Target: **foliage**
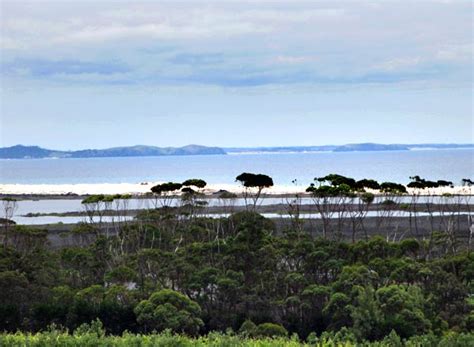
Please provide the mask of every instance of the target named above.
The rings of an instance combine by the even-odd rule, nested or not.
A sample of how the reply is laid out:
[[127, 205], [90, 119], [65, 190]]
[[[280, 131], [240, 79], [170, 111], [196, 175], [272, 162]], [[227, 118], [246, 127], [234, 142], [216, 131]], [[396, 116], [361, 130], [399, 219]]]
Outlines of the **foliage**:
[[256, 336], [257, 332], [257, 325], [250, 320], [248, 319], [244, 321], [239, 329], [238, 333], [248, 337], [252, 337]]
[[284, 337], [288, 335], [288, 331], [282, 326], [278, 324], [270, 323], [262, 323], [257, 326], [256, 331], [256, 335], [262, 337]]
[[162, 331], [166, 329], [176, 332], [196, 334], [204, 323], [200, 320], [201, 309], [198, 304], [179, 292], [168, 289], [164, 289], [152, 294], [148, 300], [143, 300], [136, 306], [135, 311], [138, 323], [144, 326], [147, 331], [153, 330]]
[[413, 181], [411, 181], [407, 186], [407, 187], [412, 188], [424, 189], [428, 188], [449, 187], [447, 186], [453, 187], [453, 182], [444, 180], [432, 181], [424, 179], [419, 176], [414, 176], [409, 178]]
[[[313, 338], [320, 342], [337, 341], [413, 341], [420, 339], [461, 343], [472, 336], [460, 334], [472, 331], [474, 303], [469, 295], [474, 290], [474, 255], [462, 248], [452, 251], [432, 252], [429, 258], [425, 256], [426, 242], [412, 239], [394, 242], [378, 237], [351, 243], [329, 238], [314, 238], [292, 230], [278, 235], [275, 222], [254, 212], [246, 211], [234, 214], [228, 218], [212, 219], [199, 217], [187, 219], [155, 213], [138, 223], [129, 223], [112, 236], [95, 235], [88, 241], [72, 247], [50, 248], [44, 240], [45, 232], [34, 232], [25, 227], [12, 230], [13, 236], [24, 241], [15, 243], [20, 247], [0, 247], [0, 331], [12, 332], [23, 330], [25, 334], [2, 335], [2, 342], [28, 339], [47, 345], [53, 331], [37, 335], [27, 334], [45, 330], [51, 323], [71, 331], [79, 331], [73, 337], [58, 331], [59, 340], [85, 343], [105, 329], [104, 343], [124, 344], [118, 335], [124, 334], [136, 344], [141, 338], [147, 341], [171, 341], [178, 344], [182, 341], [210, 341], [211, 335], [190, 340], [181, 336], [132, 334], [171, 331], [195, 336], [230, 329], [239, 332], [239, 337], [225, 335], [221, 343], [254, 343], [247, 339], [263, 336], [298, 335], [300, 339]], [[282, 345], [293, 341], [281, 338]], [[103, 326], [99, 329], [97, 318]], [[266, 338], [257, 343], [265, 344]]]
[[182, 183], [182, 186], [188, 187], [190, 186], [192, 186], [203, 189], [207, 184], [204, 180], [200, 179], [188, 179]]
[[167, 182], [168, 183], [164, 183], [156, 185], [151, 188], [151, 191], [156, 194], [159, 195], [176, 192], [180, 189], [181, 189], [182, 185], [181, 183]]
[[324, 334], [319, 337], [314, 334], [308, 337], [307, 341], [301, 341], [296, 337], [250, 338], [229, 334], [211, 333], [206, 336], [192, 338], [182, 335], [172, 335], [169, 331], [158, 334], [145, 335], [126, 333], [120, 336], [108, 335], [103, 335], [103, 330], [98, 323], [81, 327], [72, 334], [58, 330], [53, 325], [48, 332], [29, 334], [18, 332], [14, 334], [0, 334], [0, 345], [7, 347], [19, 346], [40, 347], [44, 346], [53, 347], [119, 347], [138, 346], [147, 347], [158, 346], [202, 347], [206, 346], [215, 347], [231, 346], [244, 347], [307, 347], [311, 346], [324, 347], [342, 346], [347, 347], [400, 347], [404, 345], [408, 347], [464, 347], [471, 346], [474, 341], [474, 334], [449, 334], [438, 339], [431, 335], [422, 335], [405, 341], [393, 332], [382, 340], [374, 342], [365, 341], [357, 343], [349, 333]]
[[406, 187], [401, 184], [390, 182], [383, 182], [380, 186], [382, 192], [392, 194], [403, 194], [407, 193]]
[[251, 187], [269, 187], [273, 186], [273, 182], [272, 178], [268, 176], [263, 174], [243, 173], [236, 177], [236, 181], [237, 181], [241, 182], [243, 186], [248, 188]]

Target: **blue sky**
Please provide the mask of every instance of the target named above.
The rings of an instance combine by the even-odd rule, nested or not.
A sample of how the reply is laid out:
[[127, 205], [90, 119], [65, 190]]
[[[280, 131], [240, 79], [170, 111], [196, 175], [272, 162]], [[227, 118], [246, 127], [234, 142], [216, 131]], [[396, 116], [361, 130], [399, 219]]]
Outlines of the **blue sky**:
[[35, 2], [1, 1], [1, 134], [0, 145], [35, 144], [51, 148], [70, 149], [141, 144], [163, 146], [179, 146], [193, 143], [222, 146], [272, 146], [336, 144], [359, 142], [403, 143], [452, 142], [473, 143], [472, 53], [473, 45], [471, 1], [433, 1], [292, 1], [284, 2], [254, 1], [190, 1], [186, 2], [166, 1], [125, 2], [119, 1]]

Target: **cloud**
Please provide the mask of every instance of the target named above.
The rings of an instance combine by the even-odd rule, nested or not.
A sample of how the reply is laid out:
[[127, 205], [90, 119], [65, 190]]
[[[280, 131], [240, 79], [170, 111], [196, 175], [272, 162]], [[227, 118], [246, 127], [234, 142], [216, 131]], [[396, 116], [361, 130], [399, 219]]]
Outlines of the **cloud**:
[[7, 2], [2, 4], [1, 39], [4, 69], [8, 74], [26, 80], [30, 78], [56, 79], [95, 83], [144, 83], [160, 85], [172, 83], [243, 87], [259, 85], [309, 83], [317, 84], [338, 83], [396, 83], [406, 81], [431, 79], [439, 83], [456, 79], [464, 83], [470, 80], [472, 64], [471, 8], [469, 2], [413, 2], [409, 5], [391, 1], [375, 3], [369, 1], [347, 2], [340, 1], [302, 2], [191, 2], [185, 3], [163, 2], [126, 3], [122, 2], [86, 2], [21, 3]]
[[303, 64], [307, 63], [316, 62], [319, 60], [317, 57], [311, 56], [304, 56], [284, 55], [279, 55], [273, 59], [273, 62], [285, 64]]
[[385, 61], [374, 66], [375, 69], [385, 71], [396, 71], [401, 69], [412, 68], [413, 68], [419, 65], [422, 61], [423, 60], [419, 57], [402, 57], [404, 58], [399, 58], [391, 59], [387, 61]]
[[202, 54], [186, 53], [181, 53], [175, 55], [167, 61], [173, 64], [179, 64], [195, 66], [198, 65], [211, 65], [223, 63], [225, 60], [223, 54], [219, 53], [206, 53]]
[[125, 64], [113, 61], [105, 62], [88, 62], [76, 60], [61, 60], [55, 61], [28, 59], [18, 59], [10, 62], [2, 64], [2, 72], [8, 75], [21, 76], [30, 76], [34, 78], [50, 78], [55, 76], [80, 75], [85, 75], [108, 76], [130, 72], [130, 68]]
[[440, 48], [436, 53], [436, 58], [442, 61], [453, 62], [472, 62], [474, 47], [473, 43], [457, 44], [451, 44]]

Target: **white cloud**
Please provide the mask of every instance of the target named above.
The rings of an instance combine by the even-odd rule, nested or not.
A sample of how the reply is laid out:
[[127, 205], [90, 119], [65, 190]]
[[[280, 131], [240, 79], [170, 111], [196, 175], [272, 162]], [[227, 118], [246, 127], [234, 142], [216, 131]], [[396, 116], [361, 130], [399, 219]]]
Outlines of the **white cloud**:
[[[469, 69], [472, 63], [472, 41], [471, 28], [472, 8], [468, 2], [413, 2], [409, 4], [392, 1], [374, 2], [369, 1], [267, 2], [153, 2], [149, 1], [137, 3], [102, 1], [93, 2], [65, 3], [56, 2], [2, 3], [1, 37], [2, 53], [6, 61], [20, 58], [73, 59], [86, 61], [118, 59], [136, 68], [142, 78], [161, 70], [179, 77], [207, 72], [216, 74], [237, 73], [242, 66], [258, 75], [270, 74], [281, 75], [298, 73], [303, 76], [307, 69], [322, 77], [359, 77], [370, 73], [412, 71], [434, 64], [444, 64], [447, 72], [450, 67]], [[169, 60], [165, 53], [148, 54], [145, 50], [159, 52], [161, 47], [171, 47], [175, 52], [194, 54], [219, 54], [223, 56], [219, 63], [205, 65], [208, 71], [199, 71], [199, 63], [178, 66]]]
[[317, 57], [311, 56], [301, 56], [283, 55], [279, 55], [272, 60], [277, 63], [288, 64], [302, 64], [306, 63], [317, 62], [319, 59]]
[[461, 62], [466, 61], [471, 61], [472, 63], [474, 47], [472, 43], [468, 44], [450, 45], [440, 48], [436, 54], [436, 58], [445, 61]]
[[388, 60], [374, 66], [375, 69], [385, 71], [394, 71], [402, 69], [411, 68], [415, 67], [421, 63], [422, 59], [419, 57], [405, 57], [403, 58], [397, 58]]

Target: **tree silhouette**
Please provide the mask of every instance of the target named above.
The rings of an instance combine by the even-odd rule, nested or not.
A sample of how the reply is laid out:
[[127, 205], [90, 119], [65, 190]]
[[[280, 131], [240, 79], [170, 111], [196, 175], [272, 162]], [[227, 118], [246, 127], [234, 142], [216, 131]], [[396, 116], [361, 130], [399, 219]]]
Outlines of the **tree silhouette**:
[[462, 186], [466, 186], [470, 187], [470, 186], [474, 185], [474, 181], [473, 181], [470, 179], [465, 178], [460, 182], [462, 182]]
[[9, 236], [10, 224], [12, 224], [12, 219], [18, 207], [16, 199], [7, 197], [0, 200], [2, 200], [2, 211], [3, 217], [5, 220], [3, 222], [3, 227], [4, 231], [3, 242], [5, 248], [7, 247], [8, 241]]
[[244, 172], [236, 177], [236, 181], [239, 181], [245, 188], [244, 197], [246, 201], [250, 193], [250, 189], [255, 188], [257, 192], [251, 196], [253, 201], [253, 209], [255, 209], [259, 198], [260, 198], [263, 189], [271, 187], [274, 185], [272, 177], [262, 174], [258, 174], [248, 173]]
[[382, 192], [396, 195], [403, 194], [407, 193], [406, 187], [404, 185], [392, 182], [383, 182], [380, 186]]
[[376, 190], [380, 190], [380, 185], [376, 180], [370, 179], [363, 179], [358, 181], [357, 180], [356, 184], [359, 189], [363, 189], [366, 188]]
[[160, 184], [152, 187], [151, 191], [157, 198], [161, 200], [161, 203], [162, 207], [170, 207], [173, 200], [176, 195], [180, 188], [181, 190], [182, 185], [181, 183], [169, 182]]
[[347, 202], [356, 196], [357, 184], [355, 180], [338, 174], [330, 174], [323, 177], [317, 177], [313, 180], [318, 183], [318, 187], [312, 182], [305, 192], [311, 193], [316, 208], [321, 217], [323, 224], [323, 237], [326, 238], [330, 228], [333, 216], [336, 212], [338, 219], [338, 231], [341, 232], [344, 220], [347, 210]]
[[348, 186], [352, 189], [355, 189], [357, 186], [356, 181], [352, 178], [347, 177], [337, 174], [330, 174], [328, 175], [323, 177], [315, 178], [315, 180], [321, 183], [328, 182], [329, 182], [330, 185], [335, 187], [340, 186], [344, 184]]
[[207, 182], [201, 179], [188, 179], [182, 183], [182, 186], [188, 187], [193, 186], [201, 189], [207, 186]]
[[204, 180], [200, 179], [188, 179], [182, 183], [183, 188], [181, 188], [181, 192], [183, 193], [181, 198], [182, 202], [185, 206], [189, 207], [190, 216], [192, 217], [194, 215], [196, 207], [202, 207], [207, 205], [207, 201], [203, 200], [199, 200], [199, 196], [203, 196], [202, 189], [208, 184]]

